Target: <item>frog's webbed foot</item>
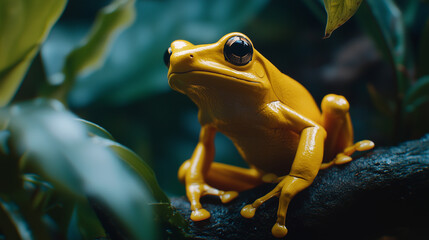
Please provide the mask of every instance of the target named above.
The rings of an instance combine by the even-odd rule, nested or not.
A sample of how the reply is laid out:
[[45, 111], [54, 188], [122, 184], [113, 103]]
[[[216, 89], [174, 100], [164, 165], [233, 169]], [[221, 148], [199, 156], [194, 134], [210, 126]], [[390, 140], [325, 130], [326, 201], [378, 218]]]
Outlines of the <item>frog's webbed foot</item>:
[[334, 165], [339, 165], [347, 163], [351, 161], [352, 161], [352, 159], [351, 155], [357, 151], [366, 151], [371, 149], [375, 146], [373, 142], [369, 140], [362, 140], [348, 147], [342, 152], [338, 153], [335, 158], [331, 161], [326, 163], [321, 164], [320, 170], [321, 169], [325, 169], [330, 167]]
[[[252, 188], [262, 183], [260, 173], [254, 169], [246, 169], [215, 162], [211, 165], [209, 172], [203, 177], [195, 178], [189, 173], [190, 169], [191, 161], [189, 160], [183, 163], [179, 170], [178, 175], [180, 181], [185, 184], [188, 198], [191, 204], [191, 211], [192, 209], [191, 219], [195, 221], [200, 221], [209, 218], [210, 214], [207, 210], [203, 209], [200, 203], [200, 197], [207, 195], [213, 195], [218, 196], [223, 203], [227, 203], [238, 197], [238, 191], [241, 191]], [[235, 190], [233, 191], [222, 191], [217, 188], [228, 190]], [[188, 178], [187, 175], [191, 175]]]
[[276, 222], [272, 228], [272, 233], [274, 237], [280, 238], [285, 236], [288, 231], [285, 225], [286, 216], [288, 207], [290, 202], [295, 195], [310, 185], [313, 179], [306, 179], [302, 177], [298, 177], [287, 175], [282, 180], [274, 189], [264, 196], [256, 200], [251, 204], [245, 206], [241, 211], [241, 215], [246, 218], [251, 218], [255, 215], [256, 209], [269, 199], [273, 197], [279, 197], [279, 204], [277, 214], [277, 218]]
[[[264, 196], [255, 200], [252, 204], [246, 205], [246, 206], [242, 208], [241, 212], [240, 212], [242, 216], [246, 218], [250, 218], [254, 217], [257, 208], [263, 204], [265, 202], [273, 197], [279, 197], [282, 193], [283, 191], [284, 181], [281, 181], [274, 189]], [[282, 204], [280, 201], [279, 205], [278, 216], [277, 223], [273, 226], [272, 231], [273, 236], [280, 238], [285, 236], [286, 235], [288, 231], [285, 225], [285, 218], [288, 202], [286, 204]], [[280, 211], [285, 211], [281, 214], [280, 213], [279, 215]], [[285, 205], [285, 208], [280, 206]], [[281, 215], [284, 216], [284, 217], [279, 216]]]
[[190, 200], [191, 208], [192, 211], [191, 216], [192, 221], [201, 221], [210, 218], [210, 213], [201, 206], [200, 199], [202, 196], [209, 195], [219, 196], [222, 203], [228, 203], [234, 199], [238, 196], [238, 192], [234, 191], [222, 191], [217, 189], [210, 186], [205, 183], [197, 182], [186, 183], [187, 187], [186, 187], [188, 199]]
[[246, 218], [250, 218], [254, 217], [256, 210], [256, 209], [260, 206], [265, 202], [273, 197], [278, 197], [280, 194], [284, 183], [282, 182], [280, 182], [275, 188], [264, 196], [256, 200], [251, 204], [249, 204], [242, 208], [241, 212], [240, 212], [242, 216]]
[[238, 196], [238, 192], [234, 191], [222, 191], [218, 189], [214, 188], [207, 184], [204, 180], [198, 179], [186, 178], [191, 162], [188, 160], [183, 163], [179, 170], [178, 175], [180, 181], [186, 185], [186, 191], [188, 198], [190, 201], [192, 213], [191, 214], [191, 219], [194, 221], [200, 221], [210, 218], [210, 213], [205, 209], [201, 206], [200, 199], [202, 196], [209, 195], [219, 196], [222, 203], [227, 203], [233, 200]]

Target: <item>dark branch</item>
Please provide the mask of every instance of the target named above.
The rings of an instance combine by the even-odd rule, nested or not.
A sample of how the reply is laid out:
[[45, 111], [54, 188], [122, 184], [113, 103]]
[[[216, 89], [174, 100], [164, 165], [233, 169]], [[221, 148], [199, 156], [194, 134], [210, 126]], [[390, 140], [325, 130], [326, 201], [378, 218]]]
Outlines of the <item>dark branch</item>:
[[[429, 238], [429, 232], [420, 230], [427, 228], [429, 221], [429, 134], [422, 139], [406, 142], [397, 147], [385, 148], [379, 148], [343, 166], [336, 166], [320, 172], [311, 187], [298, 194], [291, 202], [287, 216], [286, 225], [289, 231], [286, 240], [303, 239], [369, 239], [378, 237], [382, 235], [399, 235], [406, 231], [413, 234], [426, 234], [425, 238]], [[206, 196], [201, 203], [212, 215], [210, 219], [200, 222], [190, 222], [192, 237], [199, 239], [223, 239], [276, 239], [271, 236], [271, 228], [276, 219], [278, 199], [272, 199], [261, 206], [253, 219], [246, 219], [240, 216], [241, 208], [270, 191], [276, 185], [267, 184], [241, 193], [239, 197], [229, 204], [223, 205], [217, 198]], [[189, 202], [183, 197], [172, 200], [174, 206], [188, 219], [190, 215]], [[420, 240], [423, 236], [417, 236]]]

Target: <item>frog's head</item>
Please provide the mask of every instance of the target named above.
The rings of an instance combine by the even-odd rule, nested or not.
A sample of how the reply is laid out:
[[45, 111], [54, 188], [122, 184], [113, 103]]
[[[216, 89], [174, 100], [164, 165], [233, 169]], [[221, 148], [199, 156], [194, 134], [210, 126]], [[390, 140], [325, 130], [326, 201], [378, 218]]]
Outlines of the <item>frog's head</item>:
[[189, 42], [182, 40], [174, 41], [165, 53], [164, 58], [166, 64], [169, 68], [168, 75], [169, 84], [173, 89], [189, 96], [207, 94], [203, 91], [219, 96], [223, 96], [227, 92], [250, 94], [254, 97], [261, 96], [266, 96], [267, 91], [271, 89], [268, 73], [267, 69], [276, 68], [258, 52], [253, 47], [253, 45], [249, 38], [243, 34], [235, 32], [226, 35], [217, 42], [212, 44], [198, 45], [194, 45]]

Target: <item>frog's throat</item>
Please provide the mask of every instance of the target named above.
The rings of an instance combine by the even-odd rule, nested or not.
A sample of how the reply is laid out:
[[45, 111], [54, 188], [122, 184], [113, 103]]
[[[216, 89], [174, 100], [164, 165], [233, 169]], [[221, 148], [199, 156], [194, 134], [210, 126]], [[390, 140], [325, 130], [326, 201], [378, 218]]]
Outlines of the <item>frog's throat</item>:
[[226, 77], [236, 80], [244, 81], [245, 82], [255, 84], [259, 84], [262, 82], [259, 82], [247, 79], [241, 78], [240, 78], [226, 74], [216, 72], [199, 70], [189, 70], [191, 71], [177, 72], [172, 72], [169, 74], [168, 75], [168, 79], [172, 79], [170, 78], [174, 76], [172, 75], [178, 74], [176, 75], [187, 74], [192, 73], [193, 74], [210, 75]]

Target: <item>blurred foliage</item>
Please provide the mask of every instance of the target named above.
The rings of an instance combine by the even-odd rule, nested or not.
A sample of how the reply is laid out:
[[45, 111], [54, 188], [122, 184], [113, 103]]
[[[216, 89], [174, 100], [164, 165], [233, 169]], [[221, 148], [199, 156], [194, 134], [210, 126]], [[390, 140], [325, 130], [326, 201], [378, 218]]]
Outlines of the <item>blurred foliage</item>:
[[[375, 107], [392, 123], [388, 129], [389, 133], [396, 142], [421, 136], [429, 131], [429, 127], [425, 124], [429, 119], [429, 92], [427, 79], [428, 75], [429, 59], [428, 50], [429, 46], [428, 29], [429, 22], [427, 4], [419, 0], [402, 1], [386, 0], [366, 0], [358, 16], [361, 25], [372, 39], [384, 58], [389, 62], [394, 72], [394, 82], [393, 97], [385, 97], [372, 83], [368, 83], [368, 89]], [[339, 27], [355, 13], [362, 1], [334, 1], [325, 0], [324, 3], [328, 18], [324, 37], [329, 37], [333, 30]], [[417, 27], [419, 32], [416, 47], [411, 44], [409, 31]], [[316, 15], [320, 15], [314, 3], [310, 4], [306, 1], [308, 6]], [[420, 24], [422, 13], [426, 14], [424, 19], [425, 25]]]
[[117, 34], [127, 27], [134, 21], [135, 15], [134, 0], [129, 0], [125, 1], [121, 0], [117, 0], [100, 10], [96, 18], [92, 28], [82, 45], [70, 52], [66, 58], [61, 75], [57, 75], [56, 78], [60, 78], [60, 82], [50, 83], [57, 87], [47, 92], [53, 95], [51, 96], [64, 102], [66, 102], [67, 95], [78, 76], [96, 69], [102, 66], [108, 48]]
[[[88, 225], [77, 225], [85, 231], [101, 231], [92, 226], [97, 222], [94, 214], [82, 213], [79, 209], [85, 207], [83, 199], [88, 196], [92, 201], [101, 204], [117, 218], [117, 225], [124, 225], [124, 234], [135, 239], [154, 239], [156, 232], [152, 230], [157, 227], [153, 220], [152, 207], [153, 203], [162, 207], [156, 207], [156, 214], [161, 222], [174, 224], [183, 228], [185, 227], [183, 220], [171, 208], [168, 199], [160, 189], [150, 168], [136, 155], [132, 151], [110, 139], [104, 138], [109, 135], [104, 129], [77, 118], [63, 107], [61, 103], [54, 100], [36, 99], [35, 101], [13, 105], [8, 108], [3, 108], [0, 114], [0, 119], [8, 123], [4, 131], [10, 132], [10, 144], [21, 157], [21, 168], [23, 172], [33, 171], [37, 172], [56, 186], [55, 190], [62, 194], [70, 195], [78, 204], [78, 214], [86, 214], [85, 223], [92, 222]], [[47, 214], [45, 207], [37, 207], [41, 204], [33, 204], [40, 210], [39, 222]], [[13, 179], [17, 171], [6, 173], [6, 178]], [[72, 211], [61, 214], [71, 217]], [[15, 191], [19, 191], [20, 187], [17, 183]], [[37, 199], [34, 195], [32, 199]], [[69, 210], [73, 210], [72, 206]]]
[[[389, 131], [394, 141], [401, 141], [407, 139], [420, 137], [429, 130], [425, 123], [429, 120], [429, 92], [427, 80], [429, 65], [428, 49], [429, 44], [428, 29], [429, 19], [426, 14], [426, 27], [419, 26], [419, 12], [427, 12], [427, 5], [419, 0], [402, 1], [386, 0], [366, 0], [358, 18], [362, 26], [375, 43], [385, 59], [389, 62], [394, 70], [394, 96], [390, 98], [383, 96], [372, 84], [368, 84], [368, 89], [375, 106], [392, 123]], [[324, 0], [325, 8], [328, 16], [325, 34], [325, 38], [330, 36], [332, 32], [350, 18], [360, 6], [362, 0], [348, 1]], [[413, 47], [410, 41], [409, 28], [415, 28], [420, 27], [419, 31], [418, 48]], [[315, 3], [310, 4], [306, 1], [312, 11], [319, 15]]]
[[[394, 96], [391, 98], [384, 97], [377, 89], [372, 86], [370, 92], [373, 100], [380, 112], [385, 114], [393, 123], [391, 133], [394, 140], [399, 141], [407, 139], [419, 137], [428, 132], [429, 128], [426, 123], [429, 121], [429, 90], [425, 67], [429, 62], [429, 55], [421, 56], [429, 45], [429, 43], [426, 38], [425, 27], [419, 24], [418, 12], [422, 10], [426, 12], [426, 21], [429, 21], [427, 9], [428, 5], [417, 0], [413, 0], [401, 3], [390, 0], [367, 0], [363, 9], [363, 15], [361, 19], [368, 33], [374, 40], [381, 51], [383, 56], [391, 65], [394, 70], [394, 81], [391, 82], [394, 86]], [[417, 39], [418, 47], [414, 47], [409, 33], [415, 26], [419, 33]]]
[[[0, 220], [0, 233], [7, 239], [64, 239], [68, 237], [72, 239], [89, 239], [118, 236], [129, 239], [148, 239], [163, 238], [173, 234], [177, 238], [183, 237], [187, 227], [185, 221], [171, 206], [168, 198], [159, 187], [154, 174], [138, 155], [115, 141], [107, 131], [95, 124], [78, 118], [65, 108], [63, 104], [55, 100], [39, 98], [34, 100], [21, 103], [14, 103], [0, 109], [1, 170], [0, 199], [1, 203]], [[1, 76], [4, 95], [3, 105], [7, 104], [20, 84], [32, 60], [67, 2], [59, 1], [52, 5], [48, 0], [45, 4], [37, 2], [37, 7], [24, 2], [2, 2], [2, 42], [2, 59], [9, 57]], [[43, 90], [63, 101], [76, 77], [84, 71], [93, 70], [101, 65], [111, 42], [120, 30], [126, 27], [134, 18], [134, 0], [115, 0], [101, 10], [85, 42], [70, 53], [63, 68], [65, 81], [52, 83], [46, 82]], [[45, 67], [39, 54], [31, 68], [41, 68]], [[43, 70], [38, 70], [36, 82], [41, 83], [47, 79]], [[14, 29], [13, 20], [26, 15], [22, 21], [17, 21], [17, 26], [26, 25], [33, 29], [20, 28]], [[25, 92], [32, 96], [43, 86]], [[13, 53], [22, 58], [15, 59]], [[28, 71], [31, 76], [35, 71]], [[16, 41], [22, 38], [26, 41]], [[160, 236], [158, 229], [162, 230]]]
[[[53, 26], [65, 6], [65, 1], [40, 0], [27, 2], [5, 0], [0, 2], [0, 99], [3, 103], [0, 112], [0, 238], [24, 239], [33, 234], [34, 239], [92, 239], [109, 235], [113, 238], [160, 239], [184, 237], [187, 223], [171, 207], [164, 191], [171, 196], [184, 194], [184, 187], [177, 181], [177, 171], [181, 163], [190, 156], [198, 138], [199, 126], [196, 107], [188, 98], [169, 89], [161, 55], [173, 40], [185, 39], [195, 44], [214, 42], [230, 31], [241, 31], [250, 37], [256, 48], [279, 69], [302, 83], [319, 102], [325, 94], [332, 92], [344, 95], [350, 101], [356, 139], [367, 138], [374, 139], [378, 146], [409, 138], [416, 138], [429, 131], [429, 27], [429, 6], [426, 0], [364, 0], [359, 8], [347, 9], [351, 1], [216, 0], [201, 0], [131, 0], [69, 1], [60, 20]], [[245, 166], [235, 148], [227, 138], [220, 134], [216, 138], [216, 161]], [[352, 16], [356, 10], [356, 15], [327, 40], [322, 40], [325, 21], [329, 32]], [[59, 98], [63, 103], [50, 99], [33, 99], [41, 96]], [[8, 104], [21, 83], [13, 102]]]

